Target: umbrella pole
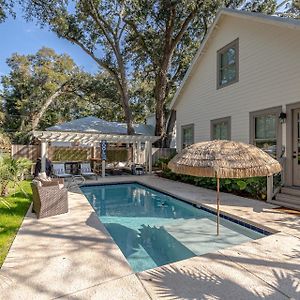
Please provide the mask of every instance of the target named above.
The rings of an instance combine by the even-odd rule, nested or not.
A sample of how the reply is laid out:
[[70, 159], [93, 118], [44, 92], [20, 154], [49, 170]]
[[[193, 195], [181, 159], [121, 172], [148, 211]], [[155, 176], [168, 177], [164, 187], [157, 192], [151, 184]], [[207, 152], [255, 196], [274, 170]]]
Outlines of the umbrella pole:
[[219, 195], [220, 187], [220, 182], [218, 176], [217, 178], [217, 235], [219, 235], [220, 228], [219, 230], [220, 224], [220, 193]]

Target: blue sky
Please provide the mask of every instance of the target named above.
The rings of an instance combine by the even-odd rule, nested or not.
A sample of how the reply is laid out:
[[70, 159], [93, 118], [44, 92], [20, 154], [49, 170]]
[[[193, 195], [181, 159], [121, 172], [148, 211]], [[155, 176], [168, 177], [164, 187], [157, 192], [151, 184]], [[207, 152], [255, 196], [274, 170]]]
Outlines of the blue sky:
[[6, 59], [12, 55], [10, 54], [17, 52], [20, 54], [31, 54], [37, 52], [41, 47], [46, 46], [54, 49], [58, 53], [67, 53], [72, 57], [77, 65], [85, 69], [86, 71], [94, 73], [98, 71], [98, 68], [95, 62], [86, 54], [76, 46], [65, 40], [59, 38], [53, 33], [46, 29], [41, 29], [33, 22], [28, 23], [22, 18], [22, 14], [18, 8], [16, 9], [17, 15], [16, 20], [10, 17], [4, 22], [0, 24], [0, 76], [8, 73], [9, 69], [6, 64]]

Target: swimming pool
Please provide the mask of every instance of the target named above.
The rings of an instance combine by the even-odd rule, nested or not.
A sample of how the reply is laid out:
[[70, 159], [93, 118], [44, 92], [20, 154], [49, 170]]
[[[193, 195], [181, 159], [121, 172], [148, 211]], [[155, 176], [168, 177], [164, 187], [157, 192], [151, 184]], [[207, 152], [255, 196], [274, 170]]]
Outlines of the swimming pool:
[[221, 217], [220, 236], [216, 236], [216, 216], [210, 212], [196, 207], [165, 194], [137, 183], [123, 183], [121, 184], [99, 185], [82, 186], [81, 190], [90, 202], [101, 221], [105, 226], [135, 272], [139, 272], [169, 263], [212, 252], [234, 245], [261, 238], [264, 234], [228, 220]]

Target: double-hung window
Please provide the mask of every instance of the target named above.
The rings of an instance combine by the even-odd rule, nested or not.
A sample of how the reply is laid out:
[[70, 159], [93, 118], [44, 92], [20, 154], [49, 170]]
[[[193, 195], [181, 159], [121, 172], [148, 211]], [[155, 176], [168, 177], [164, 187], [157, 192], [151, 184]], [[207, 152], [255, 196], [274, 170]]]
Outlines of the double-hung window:
[[239, 39], [237, 39], [232, 42], [221, 49], [217, 53], [217, 88], [219, 89], [223, 87], [227, 86], [238, 81], [239, 79]]
[[226, 117], [226, 118], [211, 120], [211, 139], [214, 140], [230, 140], [231, 138], [231, 119], [230, 117]]
[[279, 115], [281, 111], [281, 107], [277, 107], [259, 111], [250, 113], [250, 142], [262, 149], [268, 153], [275, 158], [278, 157], [281, 145], [280, 136], [281, 138], [281, 133], [279, 132], [281, 128], [279, 121]]
[[190, 125], [186, 125], [182, 126], [182, 149], [183, 149], [188, 146], [194, 143], [194, 124], [188, 124]]

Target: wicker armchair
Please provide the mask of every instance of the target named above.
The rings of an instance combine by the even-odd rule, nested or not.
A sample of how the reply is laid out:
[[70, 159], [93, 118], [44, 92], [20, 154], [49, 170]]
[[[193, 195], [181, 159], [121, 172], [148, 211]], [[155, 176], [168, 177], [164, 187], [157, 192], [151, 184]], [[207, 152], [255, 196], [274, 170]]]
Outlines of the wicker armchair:
[[59, 186], [63, 184], [63, 179], [53, 179], [49, 181], [40, 180], [40, 184], [38, 181], [33, 181], [31, 184], [33, 195], [33, 204], [32, 211], [36, 213], [37, 218], [47, 217], [67, 213], [68, 211], [68, 192], [66, 188]]

